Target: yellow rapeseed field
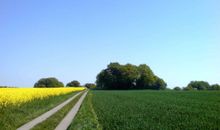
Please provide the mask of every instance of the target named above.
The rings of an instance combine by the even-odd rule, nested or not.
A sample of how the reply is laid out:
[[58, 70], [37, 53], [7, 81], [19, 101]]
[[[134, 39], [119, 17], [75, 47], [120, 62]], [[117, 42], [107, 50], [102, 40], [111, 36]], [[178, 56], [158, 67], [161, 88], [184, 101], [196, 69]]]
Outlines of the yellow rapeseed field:
[[37, 99], [42, 99], [46, 98], [50, 96], [56, 96], [69, 93], [71, 92], [84, 90], [86, 88], [82, 87], [76, 87], [78, 88], [71, 87], [73, 88], [0, 88], [0, 107], [5, 107], [9, 105], [19, 105], [23, 103], [31, 101]]

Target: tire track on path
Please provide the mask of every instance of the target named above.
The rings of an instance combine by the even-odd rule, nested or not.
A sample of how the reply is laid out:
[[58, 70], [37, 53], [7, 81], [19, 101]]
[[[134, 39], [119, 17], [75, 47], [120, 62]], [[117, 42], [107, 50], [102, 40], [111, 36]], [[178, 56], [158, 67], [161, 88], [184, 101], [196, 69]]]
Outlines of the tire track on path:
[[41, 115], [27, 123], [16, 129], [19, 130], [29, 130], [38, 124], [44, 121], [55, 113], [61, 109], [66, 105], [69, 103], [75, 98], [83, 92], [78, 92], [78, 93], [74, 95], [74, 96], [68, 99], [59, 105], [55, 107], [47, 112]]
[[81, 105], [88, 92], [87, 90], [80, 98], [76, 104], [74, 106], [64, 118], [55, 129], [56, 130], [67, 130], [68, 126], [69, 127], [77, 113], [78, 112]]

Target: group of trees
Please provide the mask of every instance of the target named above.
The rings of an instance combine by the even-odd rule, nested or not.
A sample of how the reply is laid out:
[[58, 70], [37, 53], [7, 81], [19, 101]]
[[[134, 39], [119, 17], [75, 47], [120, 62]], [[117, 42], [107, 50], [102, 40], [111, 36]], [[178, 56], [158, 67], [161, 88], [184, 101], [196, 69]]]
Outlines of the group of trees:
[[120, 64], [116, 62], [117, 63], [110, 63], [107, 67], [107, 68], [101, 71], [97, 76], [96, 84], [98, 89], [155, 89], [153, 90], [165, 89], [167, 85], [164, 81], [164, 80], [155, 75], [151, 69], [150, 68], [150, 67], [145, 64], [140, 64], [142, 65], [136, 66], [131, 64], [121, 65]]
[[[83, 86], [92, 89], [96, 88], [97, 89], [147, 89], [160, 90], [167, 89], [166, 87], [167, 85], [165, 81], [154, 74], [150, 67], [145, 64], [142, 64], [138, 66], [130, 64], [122, 65], [116, 62], [114, 63], [110, 63], [107, 67], [107, 68], [101, 71], [97, 76], [96, 84], [92, 83], [87, 83], [84, 85], [80, 85], [80, 81], [74, 80], [66, 84], [67, 87], [76, 87]], [[211, 85], [207, 82], [203, 81], [192, 81], [185, 87], [181, 88], [176, 86], [173, 90], [179, 91], [180, 90], [220, 90], [220, 85], [216, 84]], [[43, 78], [38, 81], [34, 84], [34, 87], [39, 88], [65, 87], [64, 86], [64, 84], [57, 79], [53, 77], [48, 77], [50, 78]]]
[[64, 87], [64, 84], [57, 79], [53, 77], [49, 77], [51, 78], [43, 78], [39, 80], [39, 81], [34, 84], [34, 87], [39, 88], [45, 88], [60, 87]]
[[75, 80], [72, 81], [66, 84], [68, 85], [65, 86], [70, 87], [77, 87], [81, 86], [79, 81]]
[[[57, 79], [53, 77], [48, 77], [50, 78], [43, 78], [36, 82], [34, 85], [35, 88], [49, 88], [60, 87], [64, 87], [64, 84]], [[75, 80], [72, 81], [66, 84], [67, 87], [79, 87], [81, 86], [79, 81]], [[90, 88], [95, 88], [96, 85], [92, 83], [88, 83], [84, 85], [85, 87]]]
[[192, 81], [186, 86], [188, 87], [184, 87], [181, 89], [180, 87], [176, 87], [173, 89], [178, 91], [179, 90], [187, 90], [185, 91], [190, 90], [220, 90], [220, 85], [216, 84], [210, 85], [208, 82], [204, 81]]
[[183, 89], [186, 90], [220, 90], [220, 85], [217, 84], [211, 85], [207, 82], [203, 81], [191, 81], [188, 85], [188, 86]]

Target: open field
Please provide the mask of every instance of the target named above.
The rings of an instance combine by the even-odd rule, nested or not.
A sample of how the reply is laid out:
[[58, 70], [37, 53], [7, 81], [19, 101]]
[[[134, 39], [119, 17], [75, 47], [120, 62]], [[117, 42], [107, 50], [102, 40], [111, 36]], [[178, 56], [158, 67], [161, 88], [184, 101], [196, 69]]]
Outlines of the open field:
[[34, 118], [47, 111], [56, 106], [62, 102], [76, 94], [76, 92], [85, 89], [83, 88], [1, 88], [0, 91], [0, 116], [4, 118], [0, 118], [0, 129], [14, 130], [15, 129]]
[[[169, 130], [173, 129], [186, 130], [193, 130], [197, 129], [202, 130], [220, 129], [220, 91], [161, 91], [139, 90], [122, 90], [118, 91], [114, 90], [91, 90], [85, 98], [79, 111], [73, 121], [68, 130], [132, 130], [144, 130], [148, 129], [159, 130]], [[78, 91], [82, 90], [84, 88], [74, 89], [76, 88], [48, 89], [37, 89], [17, 89], [1, 89], [1, 97], [5, 99], [0, 101], [2, 102], [0, 112], [0, 116], [5, 118], [0, 118], [0, 129], [14, 130], [20, 126], [28, 122], [73, 96]], [[33, 129], [46, 130], [53, 130], [73, 107], [78, 101], [82, 94], [81, 94], [74, 99], [50, 117], [41, 123], [35, 126]]]
[[149, 129], [159, 130], [160, 129], [166, 130], [175, 129], [182, 129], [193, 130], [198, 129], [202, 130], [215, 129], [220, 129], [220, 92], [216, 91], [195, 91], [187, 92], [165, 91], [91, 91], [88, 95], [81, 108], [75, 120], [74, 120], [70, 129], [85, 129], [89, 130], [92, 129], [101, 128], [105, 130], [133, 130], [140, 129], [144, 130]]

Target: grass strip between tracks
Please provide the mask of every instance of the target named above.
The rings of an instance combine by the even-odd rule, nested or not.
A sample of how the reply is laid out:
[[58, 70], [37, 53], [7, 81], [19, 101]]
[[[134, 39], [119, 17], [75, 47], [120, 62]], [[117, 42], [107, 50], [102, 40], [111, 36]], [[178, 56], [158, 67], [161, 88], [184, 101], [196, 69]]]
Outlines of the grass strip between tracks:
[[77, 102], [83, 93], [82, 93], [74, 99], [68, 104], [65, 106], [60, 110], [53, 115], [43, 122], [39, 124], [30, 130], [54, 130], [56, 127], [65, 116]]

